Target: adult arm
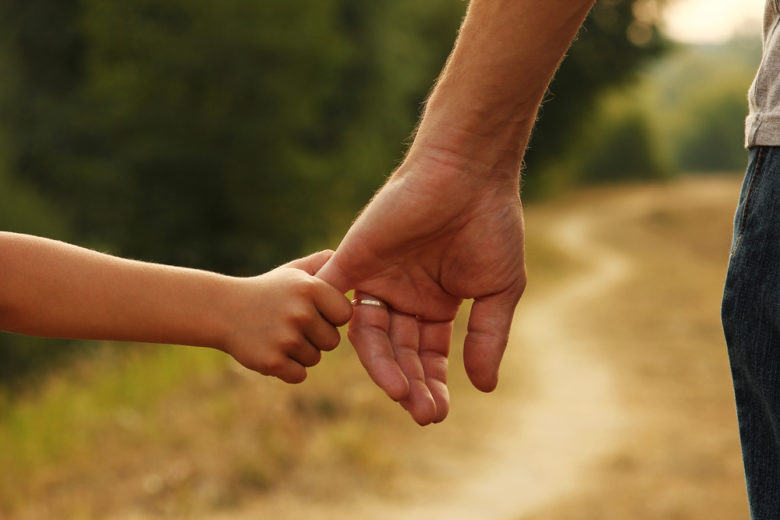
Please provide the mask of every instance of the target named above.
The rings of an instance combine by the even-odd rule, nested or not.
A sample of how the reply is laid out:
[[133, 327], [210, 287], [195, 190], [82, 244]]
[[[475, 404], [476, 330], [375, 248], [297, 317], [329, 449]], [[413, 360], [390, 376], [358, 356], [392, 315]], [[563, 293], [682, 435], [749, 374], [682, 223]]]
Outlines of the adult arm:
[[464, 348], [464, 362], [471, 381], [479, 390], [490, 391], [496, 387], [500, 361], [507, 343], [513, 312], [525, 286], [523, 223], [519, 189], [521, 163], [542, 97], [563, 55], [591, 7], [594, 0], [472, 0], [453, 51], [431, 95], [406, 159], [353, 224], [337, 251], [318, 275], [342, 290], [354, 288], [387, 301], [389, 309], [358, 305], [350, 325], [350, 337], [369, 375], [393, 399], [399, 401], [419, 424], [442, 421], [448, 413], [447, 367], [453, 319], [463, 299], [473, 299]]

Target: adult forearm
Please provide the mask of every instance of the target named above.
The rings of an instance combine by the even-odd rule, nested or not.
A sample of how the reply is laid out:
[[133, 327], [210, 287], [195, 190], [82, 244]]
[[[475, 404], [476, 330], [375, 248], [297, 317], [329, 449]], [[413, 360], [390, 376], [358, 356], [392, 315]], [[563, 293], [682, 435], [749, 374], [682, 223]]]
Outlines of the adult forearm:
[[13, 332], [40, 336], [120, 340], [218, 346], [225, 334], [224, 322], [215, 310], [232, 279], [212, 273], [126, 260], [55, 241], [10, 233], [0, 233], [0, 329]]
[[430, 158], [481, 172], [517, 176], [525, 149], [544, 93], [559, 63], [595, 0], [472, 0], [452, 54], [427, 104], [410, 156], [421, 153]]

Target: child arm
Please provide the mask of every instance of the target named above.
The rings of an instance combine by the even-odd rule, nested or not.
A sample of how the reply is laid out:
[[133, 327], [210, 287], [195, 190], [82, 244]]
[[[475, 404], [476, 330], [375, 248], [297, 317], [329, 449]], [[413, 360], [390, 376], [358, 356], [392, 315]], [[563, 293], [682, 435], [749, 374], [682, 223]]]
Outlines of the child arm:
[[[127, 260], [56, 241], [0, 231], [0, 330], [37, 336], [165, 343], [213, 347], [226, 351], [250, 368], [294, 382], [305, 378], [305, 368], [320, 360], [311, 350], [334, 348], [338, 342], [334, 324], [322, 316], [328, 317], [340, 325], [351, 317], [349, 302], [336, 290], [299, 269], [286, 266], [254, 278], [236, 278], [205, 271]], [[313, 272], [331, 255], [328, 251], [300, 260]]]

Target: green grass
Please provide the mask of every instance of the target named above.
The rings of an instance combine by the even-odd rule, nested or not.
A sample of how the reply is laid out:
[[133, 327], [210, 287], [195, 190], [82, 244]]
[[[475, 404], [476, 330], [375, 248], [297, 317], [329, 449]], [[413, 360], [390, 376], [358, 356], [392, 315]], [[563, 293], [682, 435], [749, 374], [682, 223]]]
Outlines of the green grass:
[[96, 354], [54, 374], [24, 395], [0, 394], [0, 518], [104, 518], [135, 511], [148, 516], [189, 516], [240, 505], [246, 499], [280, 487], [306, 487], [307, 492], [331, 496], [336, 482], [358, 482], [366, 486], [378, 486], [392, 476], [402, 457], [415, 445], [408, 438], [420, 429], [369, 380], [346, 341], [339, 350], [326, 356], [304, 385], [292, 386], [244, 369], [223, 353], [205, 349], [163, 346], [107, 345]]
[[0, 475], [0, 506], [14, 504], [25, 495], [19, 487], [25, 487], [35, 475], [71, 458], [89, 451], [95, 443], [102, 442], [101, 433], [113, 422], [125, 428], [132, 428], [133, 422], [156, 407], [160, 397], [188, 380], [223, 369], [228, 358], [219, 352], [170, 346], [124, 346], [108, 345], [98, 350], [97, 354], [49, 378], [39, 387], [18, 398], [6, 393], [0, 394], [0, 465], [4, 470]]

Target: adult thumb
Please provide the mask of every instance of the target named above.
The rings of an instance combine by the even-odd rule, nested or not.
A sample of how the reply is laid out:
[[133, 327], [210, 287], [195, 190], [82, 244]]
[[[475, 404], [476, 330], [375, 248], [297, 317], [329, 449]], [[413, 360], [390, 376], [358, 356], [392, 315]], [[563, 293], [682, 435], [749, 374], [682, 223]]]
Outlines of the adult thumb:
[[508, 342], [509, 334], [515, 308], [522, 292], [521, 290], [507, 290], [502, 292], [482, 297], [476, 298], [472, 306], [468, 323], [468, 330], [464, 345], [464, 363], [467, 374], [473, 385], [478, 389], [484, 392], [493, 391], [497, 385], [499, 367]]

